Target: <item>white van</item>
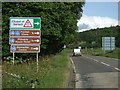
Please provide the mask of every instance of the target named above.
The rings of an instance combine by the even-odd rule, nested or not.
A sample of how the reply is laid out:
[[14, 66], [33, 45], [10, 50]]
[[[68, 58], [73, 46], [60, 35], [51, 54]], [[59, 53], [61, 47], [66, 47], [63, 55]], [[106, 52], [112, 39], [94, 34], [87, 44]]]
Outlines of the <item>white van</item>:
[[81, 56], [81, 50], [80, 52], [81, 48], [76, 48], [74, 49], [73, 50], [73, 56], [74, 56], [78, 55]]

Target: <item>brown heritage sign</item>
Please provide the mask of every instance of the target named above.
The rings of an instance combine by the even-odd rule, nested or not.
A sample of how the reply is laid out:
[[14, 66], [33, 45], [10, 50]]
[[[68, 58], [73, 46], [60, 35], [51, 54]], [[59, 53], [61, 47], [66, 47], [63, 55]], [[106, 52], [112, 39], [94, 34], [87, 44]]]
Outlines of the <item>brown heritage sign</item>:
[[9, 35], [12, 36], [40, 36], [40, 30], [10, 30]]
[[9, 42], [11, 44], [40, 44], [40, 38], [28, 37], [30, 38], [18, 37], [10, 37]]
[[32, 52], [30, 53], [35, 52], [40, 52], [40, 46], [33, 45], [35, 46], [31, 45], [11, 45], [10, 51], [13, 52]]

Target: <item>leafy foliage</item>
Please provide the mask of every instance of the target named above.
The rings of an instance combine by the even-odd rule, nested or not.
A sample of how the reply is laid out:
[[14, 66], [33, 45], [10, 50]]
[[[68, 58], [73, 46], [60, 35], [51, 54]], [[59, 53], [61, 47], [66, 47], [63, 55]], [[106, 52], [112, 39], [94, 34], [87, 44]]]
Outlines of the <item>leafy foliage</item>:
[[119, 42], [120, 44], [120, 34], [119, 36], [120, 32], [120, 26], [114, 26], [116, 27], [110, 26], [112, 27], [105, 28], [101, 28], [93, 29], [88, 31], [82, 32], [79, 33], [78, 38], [79, 42], [85, 42], [81, 44], [83, 47], [101, 47], [102, 39], [102, 37], [115, 37], [116, 39], [116, 47], [120, 47]]
[[84, 6], [84, 2], [63, 2], [59, 3], [53, 2], [54, 3], [42, 2], [7, 2], [3, 2], [2, 11], [3, 9], [2, 15], [3, 13], [3, 20], [2, 29], [3, 37], [2, 35], [3, 49], [3, 56], [11, 55], [10, 54], [9, 49], [10, 51], [9, 44], [9, 18], [12, 17], [41, 17], [41, 41], [42, 39], [41, 46], [41, 53], [39, 54], [54, 54], [61, 51], [63, 46], [63, 45], [71, 43], [75, 38], [77, 27], [76, 22], [77, 24], [77, 19], [79, 19], [81, 15], [82, 9], [83, 4]]

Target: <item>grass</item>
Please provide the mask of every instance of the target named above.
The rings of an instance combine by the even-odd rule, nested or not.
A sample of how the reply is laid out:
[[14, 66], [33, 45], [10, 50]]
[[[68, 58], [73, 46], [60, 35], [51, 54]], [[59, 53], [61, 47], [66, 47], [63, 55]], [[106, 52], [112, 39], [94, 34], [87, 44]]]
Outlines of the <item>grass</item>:
[[107, 57], [120, 59], [120, 56], [119, 58], [118, 54], [120, 50], [120, 48], [116, 48], [115, 50], [109, 51], [104, 51], [100, 48], [96, 48], [98, 49], [83, 49], [81, 50], [82, 54], [92, 55], [99, 56], [103, 56]]
[[[32, 88], [30, 87], [39, 88], [65, 88], [66, 83], [67, 79], [67, 75], [69, 70], [69, 59], [68, 55], [70, 51], [71, 50], [63, 50], [62, 52], [56, 55], [51, 56], [47, 57], [41, 57], [39, 60], [39, 68], [37, 73], [36, 68], [36, 62], [34, 61], [31, 63], [25, 63], [16, 65], [12, 65], [5, 63], [3, 65], [3, 77], [2, 79], [3, 83], [2, 81], [3, 88]], [[9, 73], [12, 73], [20, 76], [23, 78], [16, 78], [10, 75], [5, 73], [5, 71]]]

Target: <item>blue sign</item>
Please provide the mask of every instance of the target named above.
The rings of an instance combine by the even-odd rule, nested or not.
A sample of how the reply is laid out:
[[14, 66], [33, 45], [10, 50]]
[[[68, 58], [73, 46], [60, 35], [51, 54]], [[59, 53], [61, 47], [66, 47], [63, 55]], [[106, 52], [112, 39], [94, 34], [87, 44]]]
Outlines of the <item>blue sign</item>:
[[14, 35], [15, 33], [16, 32], [12, 31], [11, 30], [10, 35]]
[[14, 47], [13, 45], [12, 50], [15, 51], [16, 49], [15, 45]]
[[14, 39], [10, 39], [10, 42], [13, 43], [16, 41]]
[[15, 35], [20, 35], [20, 31], [15, 31]]

